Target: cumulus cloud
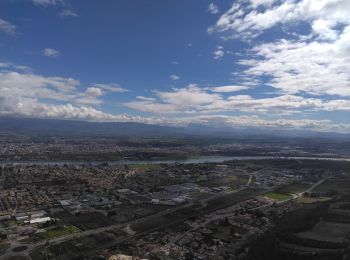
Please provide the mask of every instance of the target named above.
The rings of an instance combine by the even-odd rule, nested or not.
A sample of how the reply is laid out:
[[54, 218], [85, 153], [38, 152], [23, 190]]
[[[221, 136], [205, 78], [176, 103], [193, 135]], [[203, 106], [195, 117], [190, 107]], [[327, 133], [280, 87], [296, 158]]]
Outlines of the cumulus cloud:
[[61, 4], [63, 3], [63, 0], [32, 0], [33, 3], [38, 5], [47, 6]]
[[11, 35], [15, 35], [16, 33], [16, 26], [13, 24], [7, 21], [0, 18], [0, 31], [2, 31], [6, 33], [7, 34]]
[[101, 89], [109, 92], [120, 93], [128, 92], [128, 89], [126, 89], [117, 84], [113, 83], [108, 84], [104, 84], [98, 83], [100, 84], [93, 84], [93, 87], [99, 88]]
[[305, 42], [289, 40], [281, 40], [276, 42], [259, 45], [255, 47], [251, 50], [257, 58], [245, 59], [240, 60], [238, 63], [249, 67], [243, 72], [252, 77], [259, 77], [268, 76], [271, 78], [267, 83], [271, 86], [288, 93], [306, 92], [317, 95], [323, 94], [345, 96], [350, 96], [350, 49], [345, 48], [347, 40], [350, 40], [350, 27], [346, 27], [339, 39], [333, 42]]
[[219, 13], [219, 9], [218, 6], [213, 3], [210, 3], [208, 7], [208, 12], [212, 14], [216, 14]]
[[[234, 3], [218, 20], [215, 25], [209, 28], [209, 32], [216, 32], [225, 38], [237, 38], [249, 41], [252, 47], [246, 51], [245, 57], [237, 62], [242, 66], [241, 76], [245, 76], [257, 81], [262, 82], [286, 94], [296, 94], [307, 93], [313, 95], [328, 95], [346, 97], [350, 97], [350, 50], [349, 46], [350, 38], [350, 1], [344, 0], [325, 0], [321, 1], [301, 0], [276, 1], [271, 0], [252, 0], [248, 2]], [[287, 32], [281, 37], [272, 37], [272, 40], [256, 44], [251, 40], [277, 26]], [[303, 35], [294, 30], [302, 21], [304, 30]]]
[[78, 17], [78, 14], [72, 10], [70, 9], [66, 9], [62, 10], [59, 14], [60, 17]]
[[[298, 120], [294, 119], [273, 119], [275, 120], [261, 118], [255, 115], [249, 116], [244, 115], [240, 116], [235, 116], [213, 115], [209, 116], [205, 115], [192, 119], [197, 123], [209, 125], [220, 125], [225, 126], [247, 128], [247, 127], [262, 128], [282, 129], [289, 130], [293, 129], [314, 131], [323, 132], [333, 132], [348, 133], [350, 130], [350, 124], [335, 123], [329, 120], [323, 120], [301, 119]], [[191, 121], [191, 118], [185, 118], [184, 121]]]
[[210, 88], [211, 91], [216, 92], [226, 93], [231, 92], [235, 92], [248, 89], [248, 87], [246, 86], [220, 86], [216, 87]]
[[98, 106], [104, 102], [103, 96], [112, 93], [120, 93], [128, 91], [117, 84], [94, 84], [85, 88], [78, 80], [67, 77], [49, 77], [32, 73], [31, 69], [25, 66], [16, 65], [8, 62], [0, 62], [0, 115], [35, 117], [88, 120], [94, 120], [98, 121], [126, 119], [128, 116], [113, 115], [99, 110], [94, 106]]
[[170, 74], [170, 79], [175, 81], [176, 80], [180, 79], [180, 77], [174, 74], [172, 74], [171, 76]]
[[[278, 25], [288, 24], [301, 21], [305, 21], [309, 23], [319, 20], [327, 21], [326, 25], [331, 29], [335, 29], [338, 25], [345, 24], [349, 24], [350, 2], [346, 0], [325, 0], [321, 1], [305, 0], [271, 1], [265, 0], [258, 1], [256, 0], [251, 1], [251, 5], [242, 3], [236, 3], [222, 15], [215, 25], [209, 28], [209, 32], [228, 32], [232, 38], [252, 38], [256, 37], [268, 29]], [[278, 3], [273, 5], [274, 1]], [[262, 4], [265, 8], [261, 8]]]
[[213, 53], [213, 58], [216, 60], [221, 60], [224, 56], [225, 54], [223, 46], [217, 46], [215, 51]]
[[134, 101], [124, 103], [127, 107], [141, 111], [159, 114], [190, 114], [194, 113], [205, 114], [212, 114], [220, 112], [236, 111], [250, 113], [257, 113], [273, 115], [286, 115], [308, 111], [350, 111], [350, 100], [341, 99], [331, 100], [325, 100], [318, 98], [308, 98], [289, 94], [267, 98], [254, 98], [249, 95], [237, 95], [225, 96], [219, 93], [228, 93], [244, 89], [244, 86], [227, 86], [208, 88], [201, 88], [195, 85], [191, 85], [183, 88], [175, 88], [171, 91], [155, 91], [156, 98], [153, 97], [149, 98], [141, 97]]
[[45, 48], [42, 52], [44, 56], [52, 58], [56, 58], [56, 57], [60, 56], [60, 52], [57, 50], [50, 48]]
[[[13, 71], [17, 66], [3, 62], [0, 65], [0, 116], [15, 116], [80, 120], [112, 122], [129, 121], [163, 125], [184, 126], [193, 123], [239, 127], [258, 127], [304, 129], [322, 131], [350, 132], [349, 124], [336, 123], [326, 120], [313, 120], [309, 119], [297, 120], [278, 119], [268, 120], [256, 115], [242, 116], [226, 116], [210, 113], [219, 111], [244, 110], [255, 113], [272, 109], [279, 110], [290, 110], [304, 108], [332, 111], [341, 109], [350, 111], [350, 102], [346, 100], [337, 100], [323, 101], [319, 99], [306, 99], [301, 97], [290, 95], [265, 99], [256, 99], [247, 95], [240, 95], [225, 97], [207, 88], [201, 88], [193, 84], [186, 87], [167, 91], [154, 91], [155, 97], [137, 96], [136, 100], [125, 105], [141, 111], [146, 111], [155, 113], [164, 112], [164, 116], [150, 116], [146, 117], [123, 114], [110, 114], [93, 107], [102, 103], [101, 97], [111, 91], [120, 91], [116, 84], [95, 84], [82, 91], [80, 82], [76, 79], [60, 77], [46, 77], [21, 70]], [[217, 87], [221, 91], [228, 91], [232, 86]]]
[[88, 88], [87, 88], [85, 93], [89, 96], [97, 97], [103, 95], [103, 91], [99, 88], [95, 87], [90, 87]]

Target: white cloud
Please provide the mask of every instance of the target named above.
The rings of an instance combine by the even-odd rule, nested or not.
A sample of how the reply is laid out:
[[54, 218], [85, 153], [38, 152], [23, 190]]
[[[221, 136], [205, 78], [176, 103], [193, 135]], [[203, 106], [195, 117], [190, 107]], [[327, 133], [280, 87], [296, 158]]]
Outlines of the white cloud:
[[250, 0], [251, 6], [254, 8], [256, 8], [260, 6], [270, 6], [278, 0]]
[[85, 92], [87, 94], [85, 95], [96, 97], [103, 95], [103, 91], [99, 88], [95, 87], [91, 87], [87, 88]]
[[218, 87], [214, 87], [210, 89], [211, 91], [216, 92], [226, 93], [229, 92], [235, 92], [248, 89], [248, 87], [246, 86], [220, 86]]
[[217, 60], [221, 60], [224, 56], [225, 55], [224, 48], [221, 46], [217, 46], [215, 51], [213, 53], [213, 58]]
[[50, 48], [45, 48], [42, 52], [44, 56], [52, 58], [56, 58], [56, 57], [60, 56], [60, 52], [57, 50]]
[[350, 100], [343, 99], [323, 100], [319, 98], [306, 98], [301, 96], [291, 95], [284, 95], [267, 98], [254, 98], [249, 95], [233, 95], [225, 97], [218, 93], [228, 93], [241, 90], [245, 88], [244, 86], [225, 86], [209, 88], [201, 88], [192, 85], [184, 88], [174, 89], [169, 92], [155, 91], [157, 98], [151, 97], [138, 97], [137, 100], [124, 103], [127, 107], [141, 111], [157, 114], [190, 114], [194, 113], [203, 114], [213, 114], [221, 112], [227, 112], [232, 111], [250, 113], [258, 113], [264, 116], [268, 115], [273, 116], [288, 115], [302, 112], [329, 111], [350, 111]]
[[305, 92], [317, 95], [323, 94], [345, 96], [350, 96], [350, 49], [347, 44], [350, 40], [350, 26], [347, 26], [337, 40], [330, 42], [320, 42], [316, 41], [308, 42], [288, 40], [283, 40], [271, 43], [268, 43], [256, 46], [251, 51], [256, 58], [241, 59], [238, 63], [249, 67], [243, 72], [251, 77], [256, 77], [267, 76], [271, 78], [267, 83], [271, 86], [287, 93], [296, 93]]
[[109, 83], [111, 84], [93, 84], [93, 87], [96, 87], [109, 92], [120, 93], [128, 92], [128, 90], [124, 88], [119, 85], [114, 83]]
[[289, 130], [293, 129], [323, 132], [332, 132], [349, 133], [350, 129], [350, 124], [335, 123], [329, 120], [323, 120], [301, 119], [298, 120], [294, 119], [263, 119], [255, 115], [249, 116], [235, 116], [213, 115], [211, 116], [206, 115], [193, 118], [185, 118], [182, 120], [189, 122], [189, 121], [209, 125], [217, 125], [234, 127], [243, 128], [252, 128], [250, 127], [261, 128], [279, 129]]
[[156, 101], [156, 99], [151, 97], [137, 96], [136, 95], [136, 99], [144, 101]]
[[32, 0], [33, 3], [38, 5], [47, 6], [51, 5], [62, 4], [63, 2], [63, 0]]
[[13, 24], [0, 18], [0, 31], [2, 31], [10, 35], [15, 35], [16, 33], [16, 26]]
[[210, 3], [208, 7], [208, 12], [212, 14], [216, 14], [219, 13], [219, 9], [218, 6], [213, 3]]
[[172, 74], [171, 76], [170, 74], [170, 79], [175, 81], [176, 80], [180, 79], [180, 77], [174, 74]]
[[3, 69], [10, 69], [18, 71], [26, 72], [30, 72], [31, 70], [32, 69], [26, 66], [20, 65], [16, 65], [12, 63], [8, 62], [1, 62], [0, 60], [0, 70]]
[[30, 68], [24, 66], [20, 66], [7, 62], [0, 62], [0, 115], [9, 115], [36, 116], [41, 117], [46, 116], [55, 118], [59, 115], [71, 111], [72, 115], [66, 114], [62, 118], [83, 118], [84, 114], [90, 121], [93, 113], [97, 117], [101, 115], [100, 119], [105, 118], [107, 114], [97, 110], [91, 106], [97, 106], [103, 103], [104, 101], [102, 96], [107, 95], [112, 92], [117, 93], [127, 92], [127, 90], [116, 84], [94, 84], [83, 90], [80, 82], [76, 79], [64, 77], [48, 77], [32, 73]]
[[[293, 94], [306, 93], [314, 95], [336, 95], [344, 97], [350, 97], [350, 49], [349, 45], [350, 39], [350, 0], [290, 0], [286, 1], [250, 0], [249, 4], [240, 2], [236, 3], [219, 18], [215, 25], [209, 28], [209, 32], [219, 32], [225, 39], [234, 38], [248, 40], [253, 47], [247, 50], [244, 58], [237, 63], [248, 67], [242, 71], [241, 76], [250, 77], [254, 81], [265, 81], [266, 84], [287, 94]], [[283, 27], [286, 34], [275, 38], [262, 44], [253, 44], [252, 39], [277, 26]], [[300, 25], [305, 30], [301, 35], [292, 30]], [[270, 36], [275, 35], [271, 32]]]
[[[193, 84], [181, 89], [174, 89], [168, 92], [155, 91], [156, 97], [137, 96], [135, 101], [125, 104], [140, 111], [146, 111], [156, 113], [163, 112], [164, 116], [149, 117], [133, 116], [124, 114], [118, 115], [107, 113], [93, 107], [104, 102], [99, 98], [115, 88], [115, 84], [110, 88], [101, 88], [94, 85], [81, 91], [80, 81], [71, 78], [57, 77], [47, 77], [30, 73], [11, 71], [16, 66], [2, 62], [0, 68], [0, 92], [0, 116], [15, 116], [45, 118], [68, 119], [117, 122], [123, 121], [129, 121], [164, 125], [183, 126], [193, 123], [216, 125], [223, 125], [235, 127], [258, 127], [296, 129], [301, 129], [325, 131], [350, 132], [350, 124], [335, 123], [328, 120], [318, 120], [304, 119], [300, 120], [284, 119], [264, 119], [257, 115], [235, 116], [227, 116], [210, 113], [222, 111], [243, 110], [253, 113], [258, 113], [262, 111], [276, 111], [297, 110], [301, 108], [314, 109], [322, 109], [328, 111], [336, 111], [341, 110], [350, 111], [350, 100], [336, 100], [324, 101], [320, 99], [309, 99], [291, 95], [261, 99], [255, 99], [247, 95], [238, 95], [225, 98], [221, 95], [216, 93], [209, 93], [210, 89], [201, 88]], [[168, 116], [175, 113], [181, 113], [177, 116]], [[104, 83], [99, 86], [106, 86]]]
[[264, 32], [264, 31], [277, 25], [289, 24], [301, 21], [305, 21], [311, 23], [317, 20], [323, 20], [328, 27], [328, 30], [337, 28], [337, 26], [344, 24], [349, 24], [350, 6], [350, 2], [347, 0], [324, 0], [320, 1], [310, 0], [291, 0], [278, 2], [279, 4], [269, 7], [268, 5], [264, 4], [265, 8], [257, 9], [260, 5], [259, 3], [270, 3], [271, 4], [276, 1], [252, 1], [252, 5], [247, 5], [235, 3], [231, 8], [222, 15], [215, 25], [209, 28], [209, 32], [228, 32], [232, 38], [253, 38]]
[[59, 14], [60, 17], [78, 17], [78, 14], [72, 10], [70, 9], [66, 9], [62, 10]]

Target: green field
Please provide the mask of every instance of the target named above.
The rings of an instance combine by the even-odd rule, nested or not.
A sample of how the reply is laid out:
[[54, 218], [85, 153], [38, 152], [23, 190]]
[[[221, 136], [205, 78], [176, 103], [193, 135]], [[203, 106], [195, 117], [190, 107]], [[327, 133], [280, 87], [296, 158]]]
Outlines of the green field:
[[278, 188], [276, 191], [277, 193], [288, 194], [298, 193], [306, 191], [311, 185], [310, 184], [300, 183], [296, 183], [294, 184], [286, 185]]
[[52, 229], [50, 229], [45, 232], [36, 234], [36, 237], [37, 235], [39, 239], [50, 239], [74, 233], [80, 232], [80, 230], [76, 227], [72, 225], [67, 225], [69, 226], [60, 227], [56, 227]]
[[50, 239], [58, 237], [75, 233], [80, 232], [80, 229], [73, 225], [66, 225], [68, 226], [60, 227], [62, 226], [57, 226], [46, 230], [45, 232], [37, 233], [32, 236], [29, 237], [29, 238], [22, 240], [22, 242], [29, 243], [37, 242], [43, 240]]
[[239, 185], [243, 185], [247, 184], [248, 180], [249, 180], [249, 176], [243, 175], [233, 175], [229, 176], [226, 176], [222, 178], [218, 179], [203, 181], [200, 182], [201, 186], [203, 186], [211, 188], [222, 186], [228, 186], [233, 189], [236, 189]]
[[302, 197], [298, 199], [298, 202], [305, 204], [315, 203], [328, 201], [332, 199], [333, 198], [327, 197]]
[[327, 180], [320, 185], [311, 191], [314, 192], [318, 192], [322, 193], [327, 192], [336, 191], [344, 193], [349, 193], [350, 191], [350, 180], [348, 179], [340, 179], [336, 180]]
[[284, 201], [290, 199], [291, 197], [292, 196], [280, 193], [272, 192], [267, 192], [269, 193], [265, 193], [264, 196], [270, 199], [277, 201]]

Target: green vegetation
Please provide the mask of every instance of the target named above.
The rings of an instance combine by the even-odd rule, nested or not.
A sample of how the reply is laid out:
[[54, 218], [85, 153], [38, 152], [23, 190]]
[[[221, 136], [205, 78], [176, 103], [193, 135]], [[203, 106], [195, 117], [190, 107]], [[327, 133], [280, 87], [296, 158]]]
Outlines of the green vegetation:
[[276, 190], [276, 192], [284, 194], [290, 194], [303, 192], [307, 190], [311, 185], [310, 184], [300, 183], [294, 183], [296, 184], [286, 185], [281, 187]]
[[203, 181], [201, 183], [202, 186], [205, 186], [211, 188], [222, 186], [228, 186], [233, 189], [236, 189], [239, 185], [243, 185], [247, 184], [248, 180], [249, 180], [249, 176], [243, 175], [232, 175], [230, 176], [226, 176], [222, 178], [218, 179]]
[[292, 196], [292, 194], [300, 193], [305, 191], [306, 190], [310, 187], [310, 184], [300, 183], [295, 183], [293, 184], [284, 185], [280, 187], [279, 187], [273, 192], [269, 192], [265, 194], [265, 197], [277, 201], [284, 201], [290, 199]]
[[350, 180], [348, 179], [339, 179], [335, 180], [327, 180], [320, 185], [313, 189], [312, 192], [321, 193], [325, 193], [335, 191], [340, 192], [344, 192], [346, 193], [350, 191]]
[[265, 193], [264, 196], [270, 199], [277, 201], [284, 201], [289, 199], [292, 197], [289, 195], [280, 193], [272, 192], [267, 192], [269, 193]]
[[49, 228], [46, 232], [35, 234], [41, 239], [50, 239], [74, 233], [80, 232], [80, 230], [76, 227], [72, 225], [67, 225], [69, 226], [60, 226], [50, 229]]
[[10, 247], [10, 243], [0, 243], [0, 255], [4, 254], [6, 250]]
[[306, 204], [322, 202], [328, 201], [332, 199], [331, 197], [302, 197], [298, 199], [298, 202], [301, 203]]
[[70, 226], [59, 227], [54, 229], [49, 230], [42, 234], [45, 234], [45, 238], [52, 238], [66, 235], [79, 232], [81, 231], [76, 227], [72, 225], [68, 225]]

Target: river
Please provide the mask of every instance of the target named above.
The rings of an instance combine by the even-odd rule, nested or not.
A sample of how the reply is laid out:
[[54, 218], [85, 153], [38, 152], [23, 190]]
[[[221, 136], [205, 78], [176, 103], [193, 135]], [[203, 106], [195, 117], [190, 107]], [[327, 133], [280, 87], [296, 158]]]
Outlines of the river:
[[63, 164], [72, 165], [96, 165], [106, 163], [114, 165], [135, 164], [186, 164], [209, 163], [220, 163], [228, 161], [237, 160], [278, 160], [282, 159], [297, 160], [311, 160], [334, 161], [346, 161], [350, 162], [350, 158], [324, 157], [304, 157], [268, 156], [200, 156], [200, 157], [185, 159], [179, 159], [157, 160], [128, 160], [106, 161], [48, 161], [44, 160], [40, 161], [0, 161], [1, 166], [12, 164], [13, 165], [65, 165]]

